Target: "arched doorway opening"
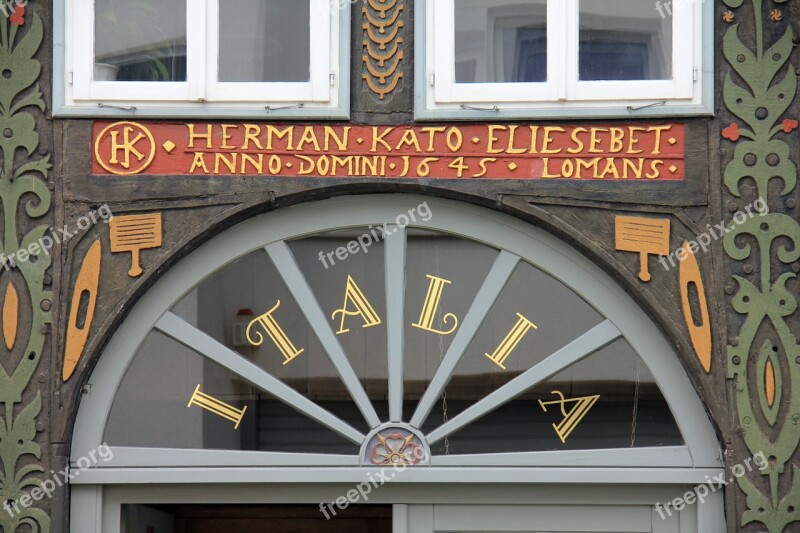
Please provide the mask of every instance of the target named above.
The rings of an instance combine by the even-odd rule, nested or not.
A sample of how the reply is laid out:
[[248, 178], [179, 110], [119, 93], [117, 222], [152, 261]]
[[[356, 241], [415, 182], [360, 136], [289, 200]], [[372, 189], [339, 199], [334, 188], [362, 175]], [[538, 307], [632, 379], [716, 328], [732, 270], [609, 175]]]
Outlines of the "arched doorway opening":
[[707, 494], [703, 503], [675, 509], [663, 506], [722, 471], [718, 444], [701, 402], [669, 344], [649, 318], [613, 280], [574, 249], [540, 229], [493, 211], [452, 201], [408, 195], [364, 195], [303, 204], [250, 219], [210, 240], [166, 272], [136, 305], [106, 347], [90, 379], [91, 391], [79, 409], [72, 446], [72, 462], [106, 442], [114, 456], [73, 479], [71, 525], [74, 531], [170, 533], [230, 525], [272, 522], [271, 532], [312, 520], [316, 531], [336, 531], [348, 520], [366, 520], [354, 530], [392, 531], [396, 533], [544, 531], [724, 531], [722, 494]]

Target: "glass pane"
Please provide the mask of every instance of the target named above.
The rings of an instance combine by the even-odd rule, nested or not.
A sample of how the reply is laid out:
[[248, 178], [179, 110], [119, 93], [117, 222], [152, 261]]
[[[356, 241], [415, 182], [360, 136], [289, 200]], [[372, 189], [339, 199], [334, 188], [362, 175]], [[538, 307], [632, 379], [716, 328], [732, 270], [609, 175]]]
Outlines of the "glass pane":
[[219, 0], [219, 82], [303, 82], [310, 80], [310, 0]]
[[473, 302], [476, 294], [489, 272], [499, 252], [482, 244], [434, 232], [419, 230], [409, 230], [407, 247], [405, 315], [404, 378], [405, 420], [410, 419], [418, 401], [435, 374], [454, 337]]
[[460, 454], [649, 447], [683, 445], [683, 439], [671, 412], [652, 375], [626, 340], [620, 339], [533, 388], [433, 446], [433, 454]]
[[[104, 437], [111, 446], [239, 450], [350, 454], [357, 453], [359, 447], [292, 409], [226, 369], [157, 332], [150, 332], [125, 376], [114, 401]], [[353, 405], [340, 401], [318, 402], [329, 411], [336, 411], [344, 419], [361, 417]]]
[[528, 370], [604, 320], [603, 316], [568, 287], [553, 277], [527, 263], [520, 263], [514, 271], [459, 362], [445, 390], [445, 395], [433, 411], [427, 426], [432, 429]]
[[388, 419], [388, 357], [387, 352], [384, 242], [380, 240], [381, 234], [376, 228], [360, 227], [334, 231], [288, 243], [293, 255], [327, 317], [351, 365], [382, 419]]
[[[305, 396], [315, 402], [328, 401], [343, 407], [342, 418], [348, 415], [355, 407], [331, 360], [265, 250], [258, 249], [224, 267], [207, 278], [181, 301], [173, 310], [177, 315]], [[363, 417], [357, 417], [352, 425], [362, 431], [367, 431], [368, 427]]]
[[651, 3], [638, 0], [580, 0], [579, 74], [580, 80], [666, 80], [672, 78], [672, 43], [673, 37], [671, 13], [660, 13]]
[[547, 0], [455, 0], [455, 78], [457, 83], [542, 82], [547, 81]]
[[187, 30], [186, 25], [186, 0], [95, 0], [95, 54], [94, 81], [186, 81]]

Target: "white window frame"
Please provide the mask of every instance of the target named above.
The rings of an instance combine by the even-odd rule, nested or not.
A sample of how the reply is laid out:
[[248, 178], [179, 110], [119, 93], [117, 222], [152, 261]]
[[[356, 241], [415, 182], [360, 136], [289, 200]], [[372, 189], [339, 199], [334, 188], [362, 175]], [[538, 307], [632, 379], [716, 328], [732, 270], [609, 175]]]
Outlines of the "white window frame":
[[272, 118], [349, 118], [349, 96], [350, 4], [334, 3], [330, 0], [310, 0], [310, 78], [308, 82], [218, 82], [218, 32], [219, 0], [187, 0], [187, 82], [124, 82], [94, 81], [94, 0], [66, 0], [57, 4], [54, 19], [65, 21], [55, 27], [54, 52], [55, 64], [54, 115], [107, 116], [229, 117], [234, 116]]
[[310, 78], [308, 82], [257, 83], [227, 82], [219, 82], [219, 0], [209, 0], [207, 23], [207, 46], [208, 68], [206, 74], [207, 97], [209, 101], [254, 101], [265, 100], [279, 102], [301, 101], [306, 102], [326, 102], [330, 97], [330, 78], [332, 59], [330, 55], [315, 53], [314, 50], [325, 50], [327, 43], [330, 43], [333, 23], [331, 15], [332, 7], [330, 0], [310, 0]]
[[705, 114], [713, 114], [713, 48], [711, 43], [713, 18], [709, 3], [702, 0], [689, 0], [671, 3], [673, 25], [672, 64], [673, 78], [668, 80], [616, 81], [578, 81], [579, 49], [579, 0], [549, 1], [547, 5], [547, 41], [548, 81], [539, 83], [455, 83], [455, 48], [454, 5], [460, 0], [418, 0], [416, 4], [416, 119], [421, 120], [495, 118], [573, 117], [578, 114], [589, 117], [600, 116], [618, 117]]

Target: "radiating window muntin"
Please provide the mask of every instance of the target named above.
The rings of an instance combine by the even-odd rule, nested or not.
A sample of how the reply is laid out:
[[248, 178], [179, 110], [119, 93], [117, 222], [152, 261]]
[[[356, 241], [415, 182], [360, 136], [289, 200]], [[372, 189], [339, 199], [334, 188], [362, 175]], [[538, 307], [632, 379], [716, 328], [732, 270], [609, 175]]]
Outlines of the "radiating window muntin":
[[[499, 405], [486, 405], [487, 396], [498, 393], [564, 347], [603, 326], [604, 317], [569, 287], [530, 263], [521, 260], [506, 274], [501, 287], [442, 389], [421, 415], [420, 403], [475, 302], [476, 294], [508, 253], [474, 241], [434, 231], [406, 228], [405, 279], [393, 281], [405, 285], [402, 421], [424, 434], [438, 435], [430, 448], [433, 456], [470, 454], [665, 446], [684, 444], [672, 414], [646, 366], [624, 339], [598, 345], [551, 377], [537, 381]], [[105, 435], [111, 445], [291, 452], [315, 454], [356, 454], [359, 444], [341, 436], [340, 425], [367, 434], [371, 425], [320, 341], [285, 280], [285, 267], [276, 267], [269, 252], [259, 248], [214, 272], [174, 306], [174, 315], [281, 382], [341, 422], [326, 428], [285, 398], [271, 394], [203, 356], [203, 348], [191, 350], [155, 331], [143, 344], [118, 393]], [[335, 335], [349, 366], [381, 423], [390, 424], [389, 410], [386, 293], [385, 241], [372, 242], [368, 247], [350, 247], [343, 261], [331, 255], [366, 234], [378, 235], [374, 227], [352, 227], [286, 241], [282, 262], [292, 261], [328, 320], [323, 327]], [[291, 346], [288, 352], [264, 330], [257, 318], [268, 311]], [[471, 408], [481, 412], [472, 420], [442, 434], [435, 433]], [[203, 394], [228, 406], [227, 414], [203, 407]], [[242, 330], [252, 338], [262, 335], [260, 346], [241, 342]], [[503, 349], [513, 331], [522, 334], [511, 349]], [[165, 435], [174, 416], [178, 418], [177, 435]], [[567, 423], [572, 406], [586, 410]]]

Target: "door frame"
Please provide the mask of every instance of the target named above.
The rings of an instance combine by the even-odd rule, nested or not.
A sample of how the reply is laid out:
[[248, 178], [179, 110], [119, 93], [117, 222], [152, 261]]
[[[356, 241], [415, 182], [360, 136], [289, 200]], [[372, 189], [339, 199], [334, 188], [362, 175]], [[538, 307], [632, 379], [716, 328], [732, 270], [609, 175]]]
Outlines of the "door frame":
[[[367, 500], [358, 504], [393, 505], [393, 533], [434, 533], [437, 529], [485, 532], [488, 520], [476, 516], [496, 514], [502, 522], [503, 532], [530, 531], [532, 514], [541, 514], [548, 531], [582, 531], [574, 527], [586, 527], [589, 516], [597, 528], [584, 531], [605, 532], [609, 526], [620, 527], [619, 515], [638, 517], [637, 529], [614, 529], [621, 532], [629, 531], [641, 533], [643, 524], [647, 525], [652, 533], [682, 533], [687, 532], [722, 533], [726, 530], [723, 515], [723, 491], [710, 493], [705, 503], [687, 506], [662, 520], [652, 505], [656, 502], [666, 503], [682, 496], [692, 485], [668, 484], [639, 486], [628, 484], [598, 486], [594, 484], [532, 483], [526, 479], [514, 485], [476, 482], [470, 484], [410, 483], [387, 484], [369, 495]], [[73, 517], [72, 531], [84, 533], [119, 533], [123, 504], [278, 504], [285, 503], [318, 505], [324, 502], [331, 502], [355, 486], [348, 483], [259, 483], [226, 486], [224, 490], [214, 485], [201, 484], [186, 486], [168, 484], [153, 486], [77, 486], [72, 498], [80, 500], [84, 509], [92, 507], [93, 511]]]

